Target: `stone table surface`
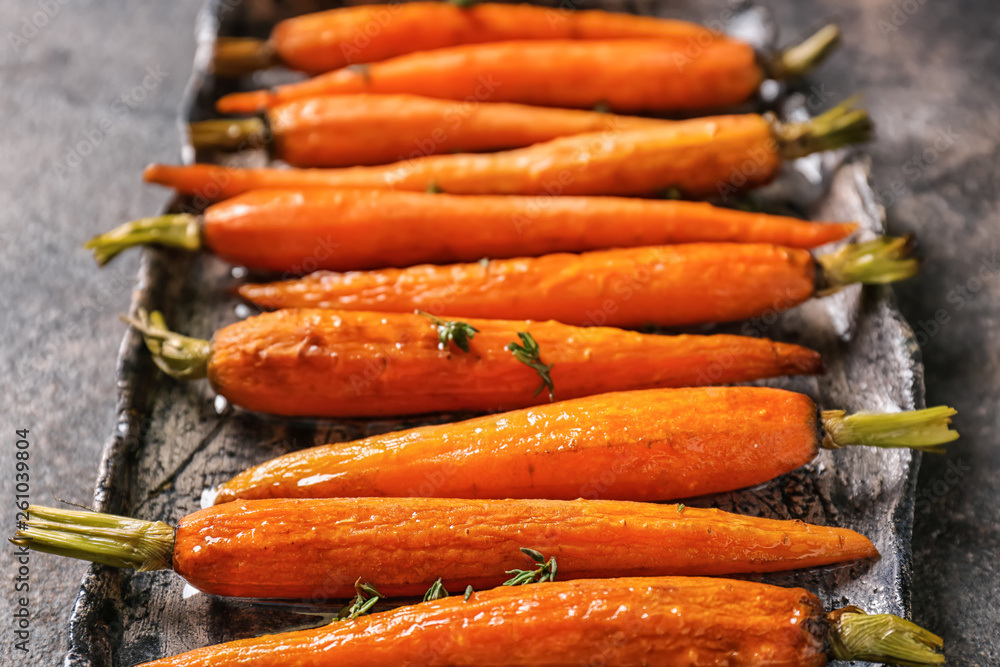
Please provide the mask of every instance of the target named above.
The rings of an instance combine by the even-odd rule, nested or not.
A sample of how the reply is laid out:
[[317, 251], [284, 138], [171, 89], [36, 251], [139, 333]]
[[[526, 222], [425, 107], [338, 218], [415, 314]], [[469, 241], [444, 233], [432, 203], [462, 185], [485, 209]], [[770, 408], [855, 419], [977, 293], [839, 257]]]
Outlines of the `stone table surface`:
[[[197, 1], [0, 0], [4, 39], [0, 47], [0, 148], [0, 353], [3, 472], [0, 476], [0, 500], [6, 508], [5, 533], [14, 528], [15, 430], [30, 429], [30, 500], [50, 504], [54, 497], [89, 504], [102, 443], [113, 428], [116, 356], [123, 329], [116, 316], [128, 308], [138, 255], [130, 253], [99, 272], [80, 243], [119, 222], [159, 211], [169, 194], [140, 183], [139, 172], [147, 162], [179, 160], [178, 105], [190, 70]], [[897, 287], [901, 307], [918, 334], [927, 367], [927, 403], [955, 405], [962, 437], [944, 456], [925, 457], [920, 479], [914, 539], [914, 620], [946, 637], [950, 665], [1000, 665], [1000, 587], [997, 582], [1000, 547], [1000, 451], [996, 436], [1000, 382], [1000, 70], [997, 66], [1000, 11], [993, 0], [758, 0], [777, 14], [785, 43], [834, 18], [845, 30], [844, 46], [812, 76], [814, 94], [830, 103], [861, 92], [879, 128], [871, 147], [876, 185], [888, 210], [892, 231], [916, 233], [924, 260], [921, 276]], [[84, 565], [50, 557], [30, 557], [30, 655], [14, 653], [11, 621], [0, 630], [0, 664], [57, 665], [67, 649], [66, 624]], [[16, 605], [14, 548], [0, 550], [5, 620]], [[725, 8], [725, 0], [679, 3], [711, 17]]]

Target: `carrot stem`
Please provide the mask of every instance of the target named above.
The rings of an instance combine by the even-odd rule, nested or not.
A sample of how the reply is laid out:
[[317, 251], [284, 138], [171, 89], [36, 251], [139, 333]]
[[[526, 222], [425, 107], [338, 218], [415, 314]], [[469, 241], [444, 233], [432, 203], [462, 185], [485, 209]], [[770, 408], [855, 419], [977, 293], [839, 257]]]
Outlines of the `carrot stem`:
[[868, 614], [857, 607], [850, 606], [830, 612], [827, 617], [832, 657], [839, 660], [852, 661], [856, 660], [889, 663], [906, 667], [924, 667], [945, 664], [945, 657], [942, 652], [943, 642], [942, 638], [905, 619], [889, 614]]
[[889, 448], [904, 447], [933, 452], [943, 452], [942, 446], [959, 438], [959, 433], [950, 428], [951, 419], [958, 411], [945, 405], [921, 410], [888, 414], [856, 414], [848, 416], [841, 410], [827, 410], [820, 414], [826, 434], [823, 441], [824, 448], [835, 449], [852, 445], [863, 445]]
[[162, 313], [155, 311], [148, 313], [142, 309], [138, 309], [136, 318], [122, 316], [122, 320], [138, 329], [143, 335], [146, 346], [152, 354], [154, 362], [163, 371], [174, 378], [184, 380], [194, 380], [207, 377], [207, 366], [210, 353], [210, 341], [188, 337], [173, 332], [167, 329]]
[[869, 140], [873, 129], [873, 124], [866, 110], [856, 108], [859, 98], [852, 97], [830, 110], [805, 122], [772, 123], [772, 131], [779, 145], [781, 156], [786, 159], [795, 159], [818, 152], [835, 149]]
[[774, 56], [769, 62], [765, 63], [765, 68], [769, 76], [778, 80], [786, 80], [799, 77], [816, 67], [833, 49], [840, 42], [840, 31], [837, 25], [831, 24], [825, 26], [801, 43], [785, 49]]
[[822, 295], [832, 293], [848, 285], [856, 283], [867, 284], [886, 284], [906, 279], [916, 274], [919, 268], [918, 260], [910, 256], [913, 249], [912, 237], [882, 237], [866, 242], [846, 245], [832, 253], [821, 255], [816, 258], [821, 268], [825, 285], [818, 293]]
[[106, 233], [94, 237], [84, 244], [84, 248], [93, 250], [98, 265], [103, 266], [124, 250], [135, 246], [153, 244], [195, 251], [201, 248], [201, 226], [199, 217], [188, 214], [169, 214], [156, 217], [143, 218], [126, 223]]
[[89, 561], [114, 567], [130, 568], [140, 571], [171, 569], [174, 544], [174, 528], [162, 522], [153, 522], [94, 512], [57, 509], [32, 505], [27, 509], [28, 519], [10, 540], [14, 544], [28, 547], [32, 550]]
[[213, 73], [219, 76], [234, 77], [245, 75], [280, 64], [280, 60], [270, 43], [265, 41], [251, 38], [230, 38], [222, 37], [217, 40], [213, 61]]
[[263, 120], [259, 118], [246, 118], [244, 119], [222, 119], [202, 121], [189, 124], [189, 128], [192, 144], [195, 149], [211, 149], [236, 150], [252, 144], [264, 144], [267, 140], [267, 129]]

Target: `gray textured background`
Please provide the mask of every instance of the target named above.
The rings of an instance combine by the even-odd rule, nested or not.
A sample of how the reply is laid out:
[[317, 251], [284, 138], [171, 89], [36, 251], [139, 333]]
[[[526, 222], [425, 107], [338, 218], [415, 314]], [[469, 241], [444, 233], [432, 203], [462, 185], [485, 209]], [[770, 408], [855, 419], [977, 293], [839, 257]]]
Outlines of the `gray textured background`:
[[[177, 107], [190, 67], [197, 0], [112, 2], [73, 0], [0, 1], [3, 30], [0, 58], [2, 120], [0, 178], [0, 361], [5, 386], [0, 393], [3, 452], [0, 498], [7, 509], [6, 532], [12, 531], [14, 429], [31, 429], [32, 500], [51, 503], [52, 496], [88, 503], [101, 445], [113, 426], [114, 362], [123, 329], [115, 317], [127, 307], [138, 258], [132, 253], [100, 273], [79, 246], [86, 238], [123, 220], [159, 211], [168, 194], [140, 184], [139, 171], [147, 162], [178, 160]], [[921, 337], [927, 370], [927, 404], [950, 403], [960, 410], [958, 425], [964, 436], [945, 457], [924, 457], [914, 537], [914, 619], [946, 637], [951, 666], [1000, 664], [1000, 590], [996, 582], [1000, 547], [1000, 454], [995, 435], [1000, 394], [1000, 245], [1000, 73], [996, 67], [1000, 12], [992, 0], [827, 0], [820, 2], [759, 0], [776, 11], [785, 42], [800, 37], [826, 19], [837, 18], [846, 32], [843, 49], [814, 75], [816, 95], [834, 100], [861, 91], [878, 124], [878, 139], [872, 146], [876, 184], [889, 208], [892, 229], [917, 233], [926, 263], [921, 277], [897, 288], [903, 310]], [[0, 550], [4, 620], [0, 636], [0, 663], [23, 665], [58, 665], [66, 648], [65, 624], [84, 566], [39, 555], [31, 559], [32, 652], [27, 659], [12, 653], [9, 614], [14, 598], [12, 549]], [[705, 16], [725, 6], [724, 0], [705, 0]], [[44, 25], [32, 34], [23, 21], [45, 16]], [[12, 34], [27, 41], [14, 45]]]

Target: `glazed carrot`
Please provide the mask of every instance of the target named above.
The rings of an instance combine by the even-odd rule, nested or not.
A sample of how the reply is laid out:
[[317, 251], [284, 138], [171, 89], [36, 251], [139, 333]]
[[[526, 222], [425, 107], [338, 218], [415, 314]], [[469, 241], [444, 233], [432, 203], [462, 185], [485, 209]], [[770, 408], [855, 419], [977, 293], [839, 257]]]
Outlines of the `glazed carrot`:
[[309, 79], [268, 90], [227, 94], [217, 102], [217, 110], [224, 113], [250, 113], [292, 100], [322, 95], [369, 93], [390, 94], [407, 93], [442, 99], [518, 103], [575, 108], [591, 108], [601, 103], [616, 111], [690, 111], [731, 107], [750, 100], [766, 77], [784, 78], [795, 76], [812, 67], [828, 52], [838, 38], [837, 28], [829, 25], [799, 48], [796, 65], [780, 55], [771, 63], [760, 63], [751, 44], [727, 39], [708, 39], [703, 46], [662, 38], [636, 38], [605, 40], [552, 39], [469, 44], [410, 53], [360, 67], [344, 67]]
[[659, 126], [670, 121], [589, 111], [535, 107], [525, 105], [468, 101], [455, 102], [410, 95], [345, 94], [301, 99], [278, 105], [267, 112], [266, 119], [257, 118], [201, 121], [190, 125], [192, 142], [196, 149], [224, 148], [229, 150], [251, 146], [268, 146], [274, 156], [295, 167], [337, 167], [383, 164], [434, 154], [493, 151], [526, 146], [564, 136], [590, 132], [617, 131]]
[[775, 376], [820, 373], [823, 367], [818, 353], [799, 346], [740, 336], [656, 336], [599, 327], [583, 329], [552, 322], [466, 320], [476, 331], [466, 342], [468, 353], [454, 339], [442, 345], [440, 327], [421, 315], [318, 310], [286, 310], [252, 317], [217, 331], [211, 343], [167, 332], [161, 317], [140, 315], [136, 322], [161, 368], [175, 377], [190, 379], [207, 376], [217, 392], [246, 409], [290, 416], [378, 416], [466, 410], [482, 412], [523, 407], [551, 400], [538, 390], [541, 382], [537, 370], [519, 361], [506, 346], [518, 340], [518, 332], [528, 332], [540, 347], [542, 362], [550, 364], [555, 397], [565, 399], [627, 389], [730, 383]]
[[280, 191], [254, 190], [208, 208], [202, 218], [183, 213], [131, 221], [86, 243], [101, 265], [132, 245], [152, 243], [194, 250], [203, 247], [231, 262], [252, 268], [302, 274], [316, 269], [349, 270], [510, 257], [606, 248], [705, 241], [760, 242], [808, 248], [843, 239], [857, 228], [853, 223], [812, 223], [791, 218], [739, 211], [694, 202], [600, 197], [561, 197], [544, 201], [522, 196], [468, 196], [375, 190], [319, 189]]
[[852, 530], [730, 514], [717, 510], [619, 501], [463, 500], [416, 498], [378, 498], [370, 499], [280, 499], [236, 502], [200, 510], [180, 520], [173, 532], [166, 524], [86, 512], [30, 507], [28, 521], [15, 538], [33, 549], [143, 570], [171, 568], [197, 589], [216, 595], [274, 599], [350, 598], [357, 578], [372, 583], [383, 596], [421, 596], [439, 576], [447, 589], [495, 587], [510, 577], [505, 572], [526, 564], [519, 547], [536, 549], [557, 560], [559, 577], [571, 579], [668, 574], [715, 574], [782, 571], [877, 557], [878, 552], [868, 539]]
[[413, 665], [441, 667], [502, 664], [509, 667], [567, 667], [600, 663], [609, 667], [652, 665], [659, 667], [727, 666], [732, 667], [824, 667], [828, 659], [876, 661], [922, 667], [944, 664], [943, 639], [902, 618], [889, 614], [870, 615], [853, 605], [825, 613], [819, 598], [804, 589], [779, 587], [756, 582], [696, 577], [644, 577], [543, 583], [476, 592], [468, 599], [449, 597], [312, 629], [238, 640], [147, 663], [143, 667], [219, 667], [237, 665], [264, 667], [329, 667], [352, 664], [382, 667]]
[[633, 248], [486, 261], [471, 264], [433, 265], [343, 273], [319, 271], [302, 278], [272, 283], [242, 285], [238, 293], [250, 302], [267, 309], [299, 307], [402, 312], [430, 310], [440, 317], [456, 317], [552, 320], [574, 325], [595, 324], [595, 313], [601, 313], [599, 323], [617, 327], [672, 326], [735, 321], [795, 307], [824, 290], [829, 291], [854, 283], [887, 283], [915, 275], [917, 260], [907, 258], [910, 246], [906, 239], [883, 238], [846, 247], [814, 260], [808, 251], [760, 244], [695, 244]]
[[328, 95], [369, 93], [380, 94], [410, 94], [449, 100], [473, 100], [585, 109], [604, 103], [612, 110], [626, 113], [691, 111], [732, 107], [751, 99], [766, 77], [750, 44], [731, 41], [713, 42], [694, 58], [684, 57], [687, 46], [663, 40], [633, 39], [606, 41], [515, 41], [454, 47], [414, 53], [356, 68], [343, 68], [303, 81], [279, 86], [271, 90], [231, 93], [220, 98], [215, 106], [220, 113], [250, 114], [292, 100]]
[[583, 11], [575, 9], [489, 3], [462, 8], [447, 2], [409, 2], [340, 8], [287, 19], [277, 24], [266, 42], [250, 39], [220, 40], [215, 57], [215, 73], [238, 75], [280, 64], [290, 68], [314, 74], [325, 72], [352, 64], [373, 62], [416, 51], [423, 51], [464, 44], [517, 40], [653, 38], [694, 48], [727, 38], [695, 23], [597, 10]]
[[[455, 423], [429, 426], [293, 452], [246, 470], [214, 490], [214, 503], [265, 498], [416, 496], [463, 498], [600, 498], [637, 501], [673, 500], [729, 491], [766, 482], [813, 460], [821, 446], [832, 448], [865, 444], [894, 447], [937, 448], [959, 436], [947, 427], [955, 410], [944, 407], [905, 413], [845, 416], [841, 411], [819, 411], [809, 396], [778, 389], [758, 387], [659, 389], [604, 394]], [[816, 432], [820, 422], [827, 434]]]
[[708, 117], [668, 123], [648, 128], [578, 134], [515, 150], [490, 154], [430, 155], [383, 166], [334, 169], [236, 169], [204, 164], [186, 166], [150, 165], [144, 173], [145, 180], [210, 200], [230, 197], [250, 189], [327, 188], [370, 188], [426, 191], [431, 188], [454, 194], [590, 195], [654, 195], [672, 187], [688, 198], [720, 197], [770, 182], [784, 160], [864, 140], [872, 129], [867, 114], [847, 105], [834, 109], [808, 122], [783, 124], [755, 114]]

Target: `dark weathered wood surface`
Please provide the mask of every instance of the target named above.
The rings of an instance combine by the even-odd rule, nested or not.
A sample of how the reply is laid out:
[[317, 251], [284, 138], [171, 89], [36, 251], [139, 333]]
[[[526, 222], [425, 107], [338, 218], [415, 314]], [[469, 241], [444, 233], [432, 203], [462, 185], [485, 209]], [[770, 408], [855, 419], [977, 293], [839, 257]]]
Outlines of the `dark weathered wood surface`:
[[[925, 274], [897, 290], [906, 315], [921, 333], [930, 403], [949, 402], [960, 409], [964, 438], [945, 459], [925, 459], [915, 521], [914, 618], [946, 636], [953, 665], [992, 665], [998, 658], [995, 642], [1000, 605], [995, 554], [1000, 552], [1000, 457], [994, 433], [1000, 385], [997, 321], [1000, 311], [994, 254], [998, 247], [998, 159], [1000, 79], [995, 66], [1000, 19], [992, 1], [912, 2], [761, 0], [774, 9], [789, 40], [826, 18], [837, 17], [847, 32], [843, 50], [814, 77], [833, 99], [860, 90], [880, 125], [878, 139], [869, 149], [875, 161], [875, 184], [890, 205], [890, 226], [917, 233], [923, 241]], [[6, 29], [2, 55], [4, 150], [0, 241], [2, 362], [6, 389], [0, 396], [5, 428], [32, 428], [33, 499], [49, 502], [51, 495], [87, 502], [101, 444], [113, 426], [114, 362], [121, 330], [114, 316], [127, 306], [137, 261], [133, 255], [98, 274], [78, 244], [110, 224], [157, 210], [167, 196], [139, 184], [137, 172], [146, 161], [177, 159], [176, 107], [190, 67], [191, 27], [198, 2], [75, 3], [70, 0], [15, 52], [8, 33], [18, 35], [44, 4], [2, 1]], [[32, 659], [20, 661], [10, 650], [10, 632], [0, 633], [0, 660], [7, 664], [58, 664], [65, 649], [65, 622], [83, 567], [52, 558], [32, 559]], [[78, 167], [63, 174], [56, 169], [82, 141], [92, 145]], [[147, 66], [164, 76], [145, 94], [131, 95], [148, 74]], [[10, 550], [2, 551], [0, 563], [8, 583], [14, 568]], [[0, 475], [4, 500], [12, 499], [12, 474]], [[4, 588], [5, 609], [14, 598], [11, 584]], [[122, 114], [121, 95], [136, 106]], [[714, 0], [701, 4], [711, 10], [726, 3]]]

